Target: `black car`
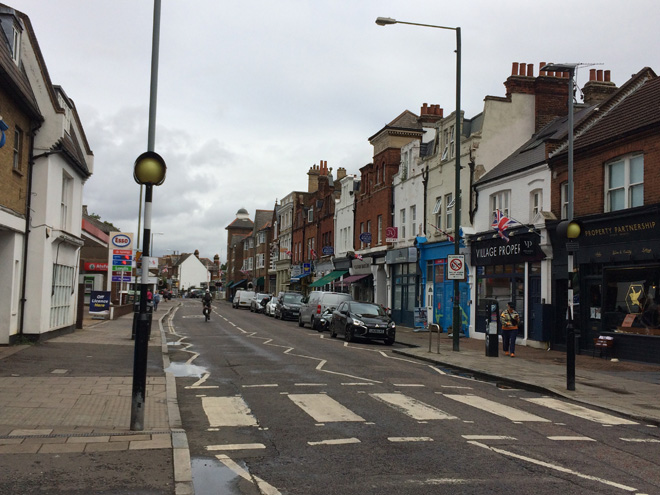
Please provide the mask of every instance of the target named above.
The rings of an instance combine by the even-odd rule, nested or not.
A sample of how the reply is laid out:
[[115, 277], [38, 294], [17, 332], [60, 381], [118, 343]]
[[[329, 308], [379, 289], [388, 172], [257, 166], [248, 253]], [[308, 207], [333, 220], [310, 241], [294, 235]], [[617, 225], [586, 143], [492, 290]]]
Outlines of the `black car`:
[[276, 319], [278, 318], [284, 320], [289, 319], [293, 319], [297, 320], [299, 316], [301, 303], [303, 296], [301, 293], [291, 292], [285, 292], [278, 297], [276, 302], [274, 315]]
[[396, 329], [395, 324], [382, 307], [377, 304], [353, 301], [346, 301], [341, 303], [333, 313], [330, 327], [331, 337], [336, 338], [338, 334], [342, 334], [347, 342], [353, 341], [355, 337], [366, 338], [376, 340], [383, 340], [386, 345], [392, 345], [395, 340], [395, 333]]

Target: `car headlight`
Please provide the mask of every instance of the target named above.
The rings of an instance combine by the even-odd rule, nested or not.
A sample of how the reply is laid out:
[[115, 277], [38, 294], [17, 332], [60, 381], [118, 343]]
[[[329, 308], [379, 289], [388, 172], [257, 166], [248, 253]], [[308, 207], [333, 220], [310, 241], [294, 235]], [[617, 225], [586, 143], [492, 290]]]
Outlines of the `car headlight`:
[[363, 321], [353, 318], [351, 320], [351, 324], [353, 324], [355, 326], [366, 326]]
[[389, 323], [388, 327], [393, 329], [396, 328], [396, 325], [394, 321], [393, 321]]

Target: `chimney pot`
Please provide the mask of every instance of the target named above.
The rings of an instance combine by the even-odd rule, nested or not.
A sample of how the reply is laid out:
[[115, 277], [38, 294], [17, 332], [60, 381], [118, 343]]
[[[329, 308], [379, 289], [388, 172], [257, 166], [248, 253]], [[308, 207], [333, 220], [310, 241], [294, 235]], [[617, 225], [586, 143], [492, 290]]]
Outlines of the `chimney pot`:
[[519, 66], [519, 75], [524, 76], [526, 73], [526, 63], [520, 63]]
[[596, 69], [590, 69], [589, 77], [589, 81], [594, 81], [596, 78]]
[[597, 70], [597, 81], [603, 82], [603, 70]]
[[530, 77], [534, 77], [534, 64], [528, 64], [527, 67], [527, 76]]
[[517, 62], [513, 62], [512, 65], [512, 71], [511, 75], [517, 75], [519, 67], [518, 69], [519, 64]]
[[611, 71], [609, 70], [605, 70], [604, 73], [604, 78], [605, 82], [611, 82]]
[[546, 66], [547, 64], [545, 62], [541, 62], [539, 67], [539, 75], [547, 75], [547, 72], [545, 71], [541, 71], [540, 69]]

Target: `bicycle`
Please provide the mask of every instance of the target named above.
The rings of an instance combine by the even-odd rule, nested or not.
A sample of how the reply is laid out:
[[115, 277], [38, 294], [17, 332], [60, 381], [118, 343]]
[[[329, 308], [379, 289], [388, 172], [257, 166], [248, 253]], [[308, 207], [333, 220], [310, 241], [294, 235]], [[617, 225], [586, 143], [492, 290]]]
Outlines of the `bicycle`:
[[203, 308], [203, 313], [205, 317], [205, 321], [208, 322], [210, 319], [211, 308], [210, 304], [205, 304]]

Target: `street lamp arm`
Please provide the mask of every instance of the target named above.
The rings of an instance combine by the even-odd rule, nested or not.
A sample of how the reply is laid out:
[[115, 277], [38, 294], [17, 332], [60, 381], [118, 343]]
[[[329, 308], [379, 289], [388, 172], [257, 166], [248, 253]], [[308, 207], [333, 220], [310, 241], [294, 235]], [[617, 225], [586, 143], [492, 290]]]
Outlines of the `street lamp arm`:
[[441, 29], [454, 30], [454, 31], [460, 29], [459, 27], [452, 27], [435, 25], [419, 23], [400, 21], [392, 18], [386, 17], [378, 17], [375, 22], [379, 25], [382, 26], [394, 24], [404, 24], [418, 26], [428, 27]]

